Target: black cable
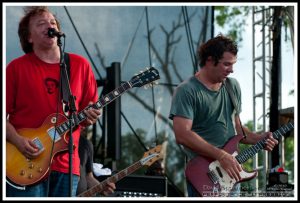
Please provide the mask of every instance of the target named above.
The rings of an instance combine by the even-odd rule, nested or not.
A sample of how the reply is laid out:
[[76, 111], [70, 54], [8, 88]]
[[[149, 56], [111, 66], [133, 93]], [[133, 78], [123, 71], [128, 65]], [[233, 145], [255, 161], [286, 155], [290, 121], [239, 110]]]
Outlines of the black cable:
[[151, 53], [151, 47], [150, 45], [151, 41], [150, 37], [149, 24], [148, 9], [147, 5], [145, 8], [146, 12], [146, 20], [147, 32], [148, 48], [148, 55], [150, 67], [152, 66]]
[[83, 46], [83, 47], [89, 58], [92, 64], [100, 79], [101, 81], [102, 79], [102, 77], [100, 73], [97, 68], [97, 67], [94, 62], [87, 49], [77, 29], [68, 11], [66, 6], [64, 6], [66, 12], [71, 22], [78, 37], [80, 41]]
[[182, 6], [182, 11], [185, 23], [185, 27], [187, 36], [188, 44], [190, 52], [192, 62], [194, 71], [195, 73], [197, 69], [196, 63], [195, 54], [193, 47], [193, 42], [189, 23], [189, 19], [186, 6]]
[[121, 110], [121, 114], [130, 128], [137, 139], [138, 141], [144, 149], [146, 152], [148, 150], [137, 134], [129, 122]]
[[[104, 133], [103, 133], [105, 129], [104, 130], [104, 125], [102, 125], [99, 119], [97, 120], [101, 130], [102, 130], [102, 135], [97, 145], [96, 144], [96, 140], [95, 138], [94, 139], [93, 145], [95, 146], [95, 145], [97, 146], [93, 148], [95, 149], [93, 150], [96, 152], [98, 152], [101, 145], [106, 147], [104, 143], [103, 145], [104, 141], [104, 137], [105, 137]], [[103, 90], [99, 97], [98, 102], [103, 96], [103, 92], [104, 94]], [[94, 138], [95, 136], [96, 134], [95, 132], [93, 135], [93, 136]], [[102, 109], [103, 114], [102, 112], [103, 115], [104, 113], [104, 109]], [[104, 162], [103, 158], [102, 160], [101, 160], [103, 164]], [[95, 127], [96, 129], [96, 126], [92, 126]], [[103, 116], [102, 118], [104, 119]], [[102, 149], [102, 151], [101, 154], [103, 151]], [[103, 155], [102, 157], [104, 157]]]
[[[146, 8], [146, 21], [147, 27], [148, 43], [149, 61], [150, 67], [152, 66], [151, 55], [151, 45], [150, 47], [151, 42], [150, 35], [149, 22], [148, 11], [148, 7], [144, 7]], [[152, 100], [153, 106], [154, 112], [153, 110], [154, 119], [155, 135], [156, 139], [155, 142], [157, 146], [158, 143], [158, 135], [157, 130], [156, 117], [155, 108], [156, 110], [155, 103], [154, 90], [153, 85], [151, 89], [152, 95]]]
[[195, 50], [193, 46], [193, 40], [191, 32], [190, 24], [189, 19], [187, 8], [185, 5], [185, 10], [187, 23], [186, 24], [188, 28], [189, 37], [190, 41], [191, 53], [193, 60], [194, 58], [193, 62], [194, 72], [196, 72], [197, 68], [196, 61], [196, 57]]
[[121, 63], [121, 67], [124, 67], [127, 60], [128, 56], [130, 52], [134, 41], [136, 37], [137, 32], [139, 28], [145, 12], [145, 8], [142, 14], [137, 27], [132, 38], [132, 39], [129, 44], [128, 48], [124, 57]]
[[[102, 80], [103, 79], [95, 64], [86, 47], [76, 27], [72, 19], [72, 18], [69, 13], [66, 6], [64, 6], [64, 8], [71, 22], [78, 37], [82, 45], [90, 60], [95, 70], [98, 75], [100, 80]], [[98, 122], [102, 131], [103, 133], [103, 127], [100, 122]], [[101, 141], [102, 140], [100, 140], [96, 150], [100, 147]]]

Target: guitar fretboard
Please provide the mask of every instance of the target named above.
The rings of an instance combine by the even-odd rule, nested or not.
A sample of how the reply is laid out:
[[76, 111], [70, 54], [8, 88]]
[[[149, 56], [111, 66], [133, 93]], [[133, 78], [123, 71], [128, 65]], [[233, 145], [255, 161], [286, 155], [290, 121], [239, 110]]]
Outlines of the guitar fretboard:
[[[261, 150], [264, 149], [266, 140], [268, 138], [265, 138], [261, 140], [254, 145], [240, 153], [235, 157], [240, 164], [244, 163], [245, 162], [252, 157]], [[288, 122], [290, 123], [284, 125], [274, 132], [273, 133], [273, 137], [278, 140], [279, 138], [294, 128], [294, 126], [292, 122]]]
[[89, 197], [94, 195], [99, 192], [103, 191], [104, 188], [107, 183], [115, 183], [126, 176], [132, 173], [143, 166], [140, 160], [129, 167], [108, 178], [103, 181], [97, 185], [82, 193], [77, 196], [82, 197]]
[[[88, 110], [92, 108], [97, 109], [103, 108], [103, 107], [107, 105], [120, 96], [128, 90], [132, 88], [132, 86], [130, 82], [125, 82], [127, 83], [123, 83], [121, 86], [110, 92], [108, 94], [101, 98], [95, 103], [86, 107], [85, 109], [78, 113], [76, 117], [73, 119], [71, 121], [72, 129], [76, 125], [84, 121], [87, 117], [84, 112], [84, 110]], [[62, 135], [67, 132], [70, 128], [70, 124], [69, 120], [66, 121], [56, 127], [56, 131], [60, 134], [58, 135]]]

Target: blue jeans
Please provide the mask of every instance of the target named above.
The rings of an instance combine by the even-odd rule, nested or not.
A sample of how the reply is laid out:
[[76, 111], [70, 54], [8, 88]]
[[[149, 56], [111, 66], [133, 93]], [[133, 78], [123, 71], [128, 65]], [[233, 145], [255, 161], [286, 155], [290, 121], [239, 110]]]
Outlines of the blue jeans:
[[187, 187], [188, 198], [189, 197], [199, 197], [199, 193], [197, 191], [192, 185], [191, 183], [188, 182], [190, 181], [186, 181]]
[[[52, 171], [48, 179], [36, 185], [31, 186], [27, 186], [26, 185], [25, 190], [17, 189], [6, 183], [6, 193], [7, 197], [69, 197], [69, 174], [61, 173], [56, 171]], [[76, 192], [79, 179], [79, 176], [73, 174], [72, 179], [72, 196], [74, 197], [76, 196]], [[49, 188], [49, 193], [47, 192], [48, 184], [48, 180], [50, 181]]]

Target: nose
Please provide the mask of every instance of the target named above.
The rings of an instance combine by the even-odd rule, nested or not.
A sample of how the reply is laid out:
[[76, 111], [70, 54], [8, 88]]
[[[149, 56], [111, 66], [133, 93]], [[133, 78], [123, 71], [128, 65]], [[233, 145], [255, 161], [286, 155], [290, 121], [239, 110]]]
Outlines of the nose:
[[233, 70], [233, 66], [230, 66], [228, 70], [229, 73], [233, 73], [234, 71]]

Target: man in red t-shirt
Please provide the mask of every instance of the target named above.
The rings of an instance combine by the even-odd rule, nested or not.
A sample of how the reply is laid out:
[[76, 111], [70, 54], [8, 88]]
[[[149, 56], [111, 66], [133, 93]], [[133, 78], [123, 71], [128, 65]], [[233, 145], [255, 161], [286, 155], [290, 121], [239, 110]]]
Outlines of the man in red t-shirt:
[[[7, 176], [10, 181], [14, 183], [18, 180], [23, 180], [28, 182], [33, 181], [37, 174], [47, 174], [33, 184], [19, 184], [23, 186], [26, 185], [25, 190], [19, 190], [7, 183], [7, 196], [35, 196], [39, 197], [48, 196], [69, 196], [69, 154], [67, 150], [62, 153], [54, 154], [49, 172], [41, 166], [44, 161], [49, 159], [48, 163], [44, 163], [49, 167], [50, 157], [57, 146], [61, 143], [67, 145], [68, 137], [66, 126], [61, 124], [62, 119], [68, 124], [66, 117], [63, 117], [63, 106], [60, 100], [60, 90], [59, 86], [60, 76], [60, 52], [57, 42], [57, 37], [48, 37], [48, 31], [50, 27], [60, 31], [60, 24], [54, 15], [44, 6], [36, 6], [25, 8], [25, 16], [20, 20], [18, 32], [22, 48], [25, 54], [9, 63], [6, 70], [6, 111], [7, 117], [6, 126], [7, 154], [6, 159]], [[88, 126], [94, 124], [101, 114], [101, 108], [86, 109], [89, 105], [96, 102], [98, 98], [98, 94], [96, 81], [89, 63], [86, 59], [81, 56], [75, 54], [69, 53], [70, 63], [70, 86], [72, 94], [76, 97], [75, 104], [77, 110], [84, 113], [85, 118], [80, 123], [78, 128], [74, 128], [72, 134], [74, 147], [74, 151], [72, 155], [73, 171], [72, 196], [75, 196], [80, 173], [80, 161], [78, 153], [78, 148], [81, 126]], [[116, 186], [112, 183], [107, 186], [106, 191], [113, 192]], [[29, 166], [24, 168], [18, 168], [23, 160], [28, 161]], [[46, 138], [39, 137], [40, 132], [44, 133]], [[54, 150], [51, 151], [53, 139], [55, 141]], [[51, 126], [56, 126], [55, 130], [51, 130]], [[24, 128], [33, 130], [22, 131]], [[17, 172], [9, 173], [14, 170]], [[34, 171], [35, 168], [39, 173]], [[15, 163], [11, 167], [11, 163]]]

